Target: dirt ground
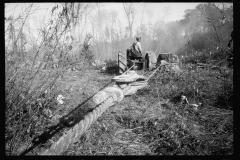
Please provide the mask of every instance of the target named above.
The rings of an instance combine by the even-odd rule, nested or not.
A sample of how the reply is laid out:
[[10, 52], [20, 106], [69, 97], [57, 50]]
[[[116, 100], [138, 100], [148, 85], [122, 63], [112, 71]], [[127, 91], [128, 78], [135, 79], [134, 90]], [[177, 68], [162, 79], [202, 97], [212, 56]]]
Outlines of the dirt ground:
[[[159, 119], [164, 118], [165, 115], [162, 113], [162, 109], [156, 100], [156, 97], [152, 97], [149, 95], [144, 94], [144, 90], [139, 92], [135, 95], [125, 97], [121, 102], [114, 105], [107, 109], [103, 115], [87, 130], [85, 134], [64, 153], [64, 155], [121, 155], [125, 154], [132, 155], [142, 155], [150, 153], [150, 148], [143, 142], [142, 137], [135, 133], [133, 128], [137, 125], [141, 123], [145, 123], [146, 119]], [[82, 102], [75, 99], [81, 99], [89, 97], [111, 82], [111, 78], [116, 75], [108, 75], [95, 70], [91, 70], [91, 71], [83, 75], [83, 73], [74, 73], [78, 76], [72, 85], [73, 85], [75, 89], [69, 96], [76, 101], [75, 104], [81, 103]], [[138, 74], [143, 74], [144, 71], [137, 71]], [[146, 128], [149, 126], [145, 126], [145, 130]], [[138, 132], [142, 132], [137, 130], [136, 130]]]
[[[110, 75], [94, 69], [90, 69], [86, 70], [82, 70], [68, 71], [64, 73], [62, 77], [55, 83], [57, 87], [54, 94], [54, 102], [52, 106], [48, 108], [52, 113], [52, 117], [46, 117], [40, 122], [36, 122], [35, 128], [36, 127], [40, 128], [34, 132], [34, 138], [32, 141], [33, 146], [37, 148], [32, 150], [26, 151], [27, 154], [32, 155], [38, 154], [48, 148], [62, 136], [64, 132], [65, 132], [71, 128], [83, 118], [89, 111], [84, 108], [83, 104], [91, 98], [95, 94], [102, 89], [111, 82], [111, 78], [115, 75]], [[66, 98], [63, 99], [63, 104], [61, 104], [57, 101], [57, 97], [61, 95]], [[74, 119], [75, 123], [71, 125], [68, 124], [68, 121], [65, 120], [66, 116], [69, 120]], [[23, 152], [28, 144], [23, 144], [19, 149], [20, 152]]]
[[[91, 126], [75, 143], [71, 145], [63, 155], [176, 155], [204, 155], [219, 154], [223, 153], [213, 145], [221, 144], [221, 149], [228, 154], [233, 151], [222, 148], [229, 148], [230, 144], [219, 141], [226, 141], [231, 142], [232, 138], [226, 133], [231, 133], [231, 129], [227, 129], [217, 131], [219, 136], [215, 138], [216, 132], [214, 128], [209, 128], [213, 123], [222, 128], [229, 123], [231, 124], [230, 120], [232, 115], [231, 111], [221, 110], [221, 112], [214, 108], [209, 106], [202, 106], [197, 112], [190, 108], [182, 108], [183, 106], [168, 99], [164, 99], [158, 93], [162, 89], [166, 91], [170, 90], [165, 84], [165, 90], [162, 83], [157, 87], [158, 83], [153, 78], [147, 87], [138, 91], [137, 93], [131, 96], [127, 96], [120, 102], [108, 108]], [[93, 69], [88, 69], [87, 71], [83, 70], [71, 71], [65, 73], [59, 83], [59, 93], [65, 97], [63, 104], [56, 104], [54, 111], [54, 115], [49, 125], [50, 131], [47, 131], [47, 135], [52, 138], [42, 145], [32, 154], [34, 155], [40, 153], [48, 148], [55, 142], [68, 130], [81, 120], [89, 111], [82, 104], [103, 88], [113, 85], [111, 78], [117, 75], [115, 73], [111, 74]], [[229, 121], [220, 126], [226, 117], [222, 116], [222, 113], [229, 114]], [[70, 122], [74, 118], [74, 123], [65, 125], [64, 118], [68, 117]], [[210, 117], [206, 120], [206, 116], [213, 111], [217, 113], [214, 118]], [[49, 133], [55, 132], [53, 136]], [[141, 70], [138, 74], [143, 74]]]
[[[69, 71], [64, 74], [58, 82], [57, 86], [59, 86], [59, 91], [58, 95], [61, 95], [65, 97], [63, 104], [57, 104], [53, 110], [54, 115], [51, 120], [51, 124], [48, 125], [50, 132], [56, 132], [50, 140], [45, 144], [39, 148], [38, 153], [40, 153], [51, 146], [51, 144], [57, 141], [61, 135], [69, 129], [75, 125], [61, 127], [61, 130], [56, 130], [54, 126], [60, 126], [64, 117], [69, 117], [76, 120], [77, 124], [81, 118], [88, 113], [82, 104], [89, 100], [92, 96], [104, 88], [108, 86], [113, 86], [114, 82], [111, 83], [111, 79], [118, 74], [114, 73], [103, 72], [99, 70], [90, 69], [86, 71], [88, 72], [78, 70], [74, 71]], [[112, 123], [118, 123], [115, 119], [102, 123], [101, 119], [107, 119], [112, 116], [114, 117], [119, 114], [124, 114], [133, 112], [133, 116], [141, 117], [143, 115], [142, 111], [144, 110], [143, 105], [141, 98], [136, 98], [139, 96], [134, 96], [134, 100], [130, 96], [125, 98], [122, 102], [111, 107], [87, 130], [87, 133], [95, 134], [96, 130], [103, 129], [97, 125], [109, 125]], [[77, 142], [71, 146], [76, 149], [73, 153], [83, 155], [86, 153], [79, 153], [79, 147], [75, 148], [79, 143]], [[116, 132], [126, 127], [120, 128], [116, 127], [111, 128]], [[142, 74], [144, 71], [138, 71], [138, 74]], [[133, 106], [139, 106], [136, 108], [132, 108], [130, 104]], [[69, 150], [73, 151], [71, 148]], [[65, 153], [68, 154], [68, 151]], [[118, 142], [116, 141], [114, 144]], [[114, 133], [111, 134], [114, 135]]]
[[68, 90], [68, 92], [66, 93], [62, 93], [64, 97], [66, 97], [64, 105], [66, 108], [65, 113], [69, 112], [77, 106], [79, 105], [92, 96], [105, 86], [111, 82], [111, 77], [113, 76], [102, 73], [98, 70], [96, 70], [92, 69], [92, 70], [83, 71], [79, 71], [79, 70], [67, 72], [63, 77], [63, 78], [60, 83], [62, 90]]
[[[138, 91], [137, 93], [131, 96], [127, 96], [120, 102], [107, 109], [103, 114], [82, 136], [78, 141], [71, 145], [64, 155], [216, 155], [228, 155], [232, 153], [231, 143], [232, 141], [232, 130], [230, 126], [232, 125], [232, 112], [224, 109], [219, 109], [206, 105], [201, 106], [197, 111], [190, 107], [185, 108], [178, 102], [176, 103], [172, 100], [162, 98], [162, 95], [159, 95], [157, 89], [164, 88], [163, 84], [159, 86], [160, 88], [156, 87], [156, 83], [154, 77], [147, 87]], [[97, 85], [95, 81], [99, 81], [98, 85], [105, 85], [112, 78], [103, 74], [99, 74], [98, 78], [94, 81], [90, 82]], [[170, 90], [165, 84], [166, 91]], [[226, 117], [221, 115], [228, 115]], [[216, 125], [218, 129], [216, 130]]]

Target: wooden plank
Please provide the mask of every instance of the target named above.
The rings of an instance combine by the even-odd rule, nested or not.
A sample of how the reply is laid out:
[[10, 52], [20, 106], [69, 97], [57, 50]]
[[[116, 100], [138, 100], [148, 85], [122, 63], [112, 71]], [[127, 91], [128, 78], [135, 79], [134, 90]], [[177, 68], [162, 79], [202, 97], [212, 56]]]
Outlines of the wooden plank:
[[121, 74], [126, 70], [127, 66], [126, 53], [118, 53], [118, 59], [119, 73]]
[[119, 64], [122, 63], [120, 64], [126, 65], [124, 62], [120, 61], [119, 60]]
[[125, 58], [125, 56], [121, 54], [119, 54], [119, 56]]

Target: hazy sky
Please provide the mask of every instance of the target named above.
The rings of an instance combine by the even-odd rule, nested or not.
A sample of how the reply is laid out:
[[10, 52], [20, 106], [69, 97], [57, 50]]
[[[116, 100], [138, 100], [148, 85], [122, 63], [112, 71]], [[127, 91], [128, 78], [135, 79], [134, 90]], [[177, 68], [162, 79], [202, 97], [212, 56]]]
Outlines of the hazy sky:
[[[183, 18], [184, 12], [187, 9], [192, 9], [196, 7], [199, 3], [133, 3], [137, 11], [137, 17], [140, 16], [143, 9], [143, 6], [146, 5], [145, 11], [148, 10], [152, 10], [154, 14], [153, 20], [155, 21], [159, 19], [161, 14], [163, 13], [164, 9], [168, 9], [169, 13], [167, 17], [165, 18], [165, 22], [173, 21], [178, 20]], [[17, 15], [21, 9], [29, 4], [30, 3], [8, 3], [4, 4], [7, 5], [5, 9], [5, 16], [7, 17], [12, 14]], [[125, 16], [123, 5], [122, 3], [100, 3], [101, 8], [103, 9], [110, 10], [114, 10], [118, 12], [119, 13], [119, 17], [121, 17]], [[52, 9], [52, 7], [54, 7], [56, 3], [34, 3], [37, 7], [38, 5], [40, 10], [39, 10], [32, 16], [37, 17], [38, 17], [45, 14], [48, 8], [48, 11]], [[15, 14], [14, 11], [15, 6], [16, 7], [15, 12]]]
[[[175, 21], [183, 18], [184, 12], [187, 9], [192, 9], [196, 7], [199, 3], [134, 3], [135, 6], [137, 10], [138, 15], [136, 16], [140, 17], [143, 9], [143, 6], [146, 5], [145, 11], [146, 13], [146, 10], [152, 10], [154, 14], [153, 18], [153, 22], [154, 22], [160, 19], [162, 14], [163, 14], [164, 9], [168, 9], [169, 11], [169, 13], [167, 17], [166, 15], [165, 22]], [[125, 15], [123, 5], [122, 3], [102, 3], [104, 4], [106, 9], [112, 9], [119, 12], [120, 14], [124, 16]]]
[[[187, 9], [193, 9], [200, 3], [133, 3], [137, 13], [135, 20], [136, 20], [134, 24], [134, 28], [138, 26], [139, 26], [141, 20], [142, 12], [145, 4], [145, 14], [143, 18], [143, 23], [147, 23], [148, 22], [148, 18], [146, 13], [150, 11], [149, 10], [153, 12], [152, 21], [153, 25], [156, 21], [163, 19], [162, 18], [166, 10], [168, 10], [168, 13], [164, 20], [166, 22], [175, 21], [183, 18], [184, 12]], [[32, 8], [38, 8], [39, 9], [33, 13], [29, 18], [29, 22], [30, 26], [32, 29], [32, 34], [36, 35], [36, 27], [40, 27], [39, 26], [42, 22], [41, 20], [45, 14], [46, 16], [56, 4], [57, 3], [34, 3], [34, 7]], [[123, 3], [99, 3], [98, 7], [102, 10], [113, 10], [118, 12], [118, 17], [127, 27], [127, 22], [126, 15], [124, 11]], [[8, 16], [13, 15], [14, 17], [19, 15], [19, 13], [23, 11], [30, 3], [5, 3], [5, 17], [10, 17]]]

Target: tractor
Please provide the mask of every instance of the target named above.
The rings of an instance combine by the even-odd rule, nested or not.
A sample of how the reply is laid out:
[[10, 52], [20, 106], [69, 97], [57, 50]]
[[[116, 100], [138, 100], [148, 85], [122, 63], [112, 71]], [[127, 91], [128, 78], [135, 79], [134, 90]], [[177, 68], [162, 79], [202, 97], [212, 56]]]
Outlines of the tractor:
[[156, 67], [156, 66], [161, 64], [161, 60], [166, 60], [164, 61], [171, 63], [175, 63], [178, 67], [179, 63], [179, 59], [178, 56], [171, 53], [164, 53], [156, 54], [152, 51], [147, 51], [144, 57], [135, 57], [131, 56], [131, 49], [127, 49], [126, 54], [125, 52], [121, 53], [118, 54], [118, 59], [119, 73], [121, 74], [125, 72], [126, 70], [130, 68], [136, 70], [144, 70], [146, 71], [151, 70]]

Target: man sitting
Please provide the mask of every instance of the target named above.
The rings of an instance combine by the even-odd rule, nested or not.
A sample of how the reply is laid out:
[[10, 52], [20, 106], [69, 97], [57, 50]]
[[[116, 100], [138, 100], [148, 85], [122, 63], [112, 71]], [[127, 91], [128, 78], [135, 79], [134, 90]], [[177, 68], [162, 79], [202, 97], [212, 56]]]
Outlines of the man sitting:
[[127, 57], [132, 60], [138, 59], [136, 60], [141, 60], [143, 59], [142, 55], [141, 42], [140, 44], [141, 38], [142, 37], [136, 37], [136, 40], [131, 47], [131, 49], [128, 49], [127, 52]]

